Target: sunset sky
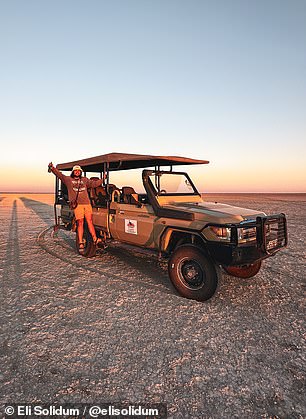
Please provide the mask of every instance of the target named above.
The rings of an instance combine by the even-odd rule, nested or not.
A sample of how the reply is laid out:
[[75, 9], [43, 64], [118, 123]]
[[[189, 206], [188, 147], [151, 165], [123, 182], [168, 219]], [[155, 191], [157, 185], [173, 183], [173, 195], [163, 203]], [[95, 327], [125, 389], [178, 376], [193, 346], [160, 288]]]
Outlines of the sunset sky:
[[125, 152], [162, 155], [177, 155], [210, 160], [210, 164], [188, 169], [201, 192], [306, 192], [306, 0], [296, 0], [63, 0], [42, 1], [38, 0], [0, 0], [0, 135], [1, 143], [0, 166], [0, 192], [15, 191], [52, 192], [54, 177], [47, 173], [48, 161], [59, 163], [112, 152]]

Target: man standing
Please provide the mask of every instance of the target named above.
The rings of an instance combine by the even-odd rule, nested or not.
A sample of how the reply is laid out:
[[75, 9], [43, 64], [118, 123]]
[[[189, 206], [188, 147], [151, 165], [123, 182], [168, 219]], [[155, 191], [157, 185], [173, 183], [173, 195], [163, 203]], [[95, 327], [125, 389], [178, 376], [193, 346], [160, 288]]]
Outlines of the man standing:
[[103, 180], [101, 179], [95, 180], [91, 180], [86, 177], [82, 177], [82, 173], [83, 171], [81, 167], [77, 165], [73, 167], [70, 177], [65, 175], [54, 166], [51, 161], [48, 166], [49, 171], [53, 172], [67, 187], [68, 193], [68, 198], [70, 202], [77, 202], [77, 206], [74, 208], [74, 212], [77, 223], [77, 229], [79, 248], [80, 251], [84, 250], [85, 244], [83, 239], [84, 225], [84, 218], [86, 219], [89, 231], [95, 244], [99, 244], [102, 242], [101, 238], [97, 238], [96, 232], [92, 220], [92, 207], [88, 195], [87, 188], [102, 186]]

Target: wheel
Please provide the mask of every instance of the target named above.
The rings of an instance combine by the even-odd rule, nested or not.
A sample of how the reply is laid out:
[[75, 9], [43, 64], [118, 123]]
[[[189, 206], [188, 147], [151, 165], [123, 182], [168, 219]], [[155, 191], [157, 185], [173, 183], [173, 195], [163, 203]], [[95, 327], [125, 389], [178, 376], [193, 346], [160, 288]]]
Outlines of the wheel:
[[209, 257], [204, 254], [200, 249], [192, 245], [187, 244], [176, 248], [169, 260], [168, 268], [169, 276], [174, 286], [183, 297], [193, 299], [200, 301], [205, 301], [212, 297], [217, 288], [218, 282], [218, 268]]
[[96, 246], [93, 242], [93, 240], [88, 228], [88, 226], [85, 219], [84, 224], [84, 229], [83, 238], [85, 245], [84, 249], [80, 251], [79, 247], [78, 232], [76, 232], [76, 245], [78, 253], [83, 256], [89, 258], [94, 257], [96, 254]]
[[227, 267], [223, 266], [223, 268], [227, 274], [231, 275], [236, 277], [245, 279], [253, 277], [258, 273], [261, 267], [262, 261], [258, 261], [253, 264], [246, 265], [242, 266], [231, 266]]

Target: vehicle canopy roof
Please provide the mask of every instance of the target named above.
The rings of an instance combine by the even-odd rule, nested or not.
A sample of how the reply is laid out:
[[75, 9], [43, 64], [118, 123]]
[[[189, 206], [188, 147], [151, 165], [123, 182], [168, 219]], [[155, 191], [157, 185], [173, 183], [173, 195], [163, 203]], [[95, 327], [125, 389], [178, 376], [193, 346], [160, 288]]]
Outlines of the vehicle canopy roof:
[[176, 156], [159, 156], [135, 154], [123, 153], [116, 153], [111, 153], [89, 158], [79, 160], [65, 163], [58, 164], [56, 167], [60, 170], [72, 170], [74, 165], [80, 165], [85, 172], [101, 172], [108, 168], [111, 171], [132, 169], [141, 168], [165, 166], [200, 164], [207, 164], [209, 161]]

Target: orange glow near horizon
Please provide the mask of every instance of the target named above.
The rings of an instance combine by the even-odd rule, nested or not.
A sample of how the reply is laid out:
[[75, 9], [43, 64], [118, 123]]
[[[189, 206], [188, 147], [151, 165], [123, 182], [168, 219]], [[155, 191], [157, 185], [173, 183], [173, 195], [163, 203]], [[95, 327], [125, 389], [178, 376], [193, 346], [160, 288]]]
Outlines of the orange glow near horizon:
[[[252, 170], [247, 171], [235, 169], [231, 170], [227, 169], [219, 169], [215, 167], [204, 166], [200, 167], [181, 168], [182, 171], [187, 171], [200, 192], [213, 193], [282, 193], [305, 193], [305, 187], [306, 183], [305, 174], [303, 170], [288, 171], [280, 170], [272, 174], [263, 168], [255, 174]], [[50, 193], [54, 192], [55, 176], [52, 174], [47, 173], [47, 169], [14, 167], [16, 168], [2, 168], [0, 174], [0, 192], [19, 192]], [[129, 185], [134, 187], [139, 193], [143, 190], [141, 178], [141, 170], [111, 173], [110, 181], [121, 187], [125, 185]]]

